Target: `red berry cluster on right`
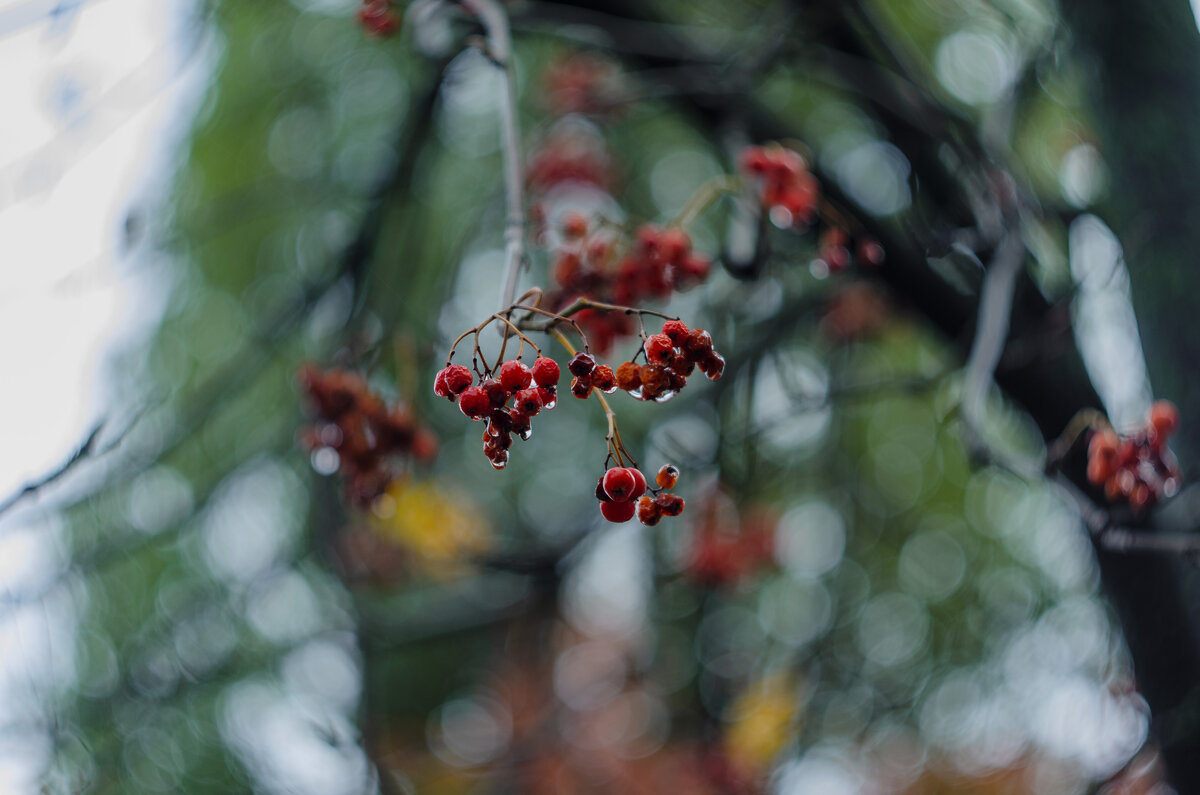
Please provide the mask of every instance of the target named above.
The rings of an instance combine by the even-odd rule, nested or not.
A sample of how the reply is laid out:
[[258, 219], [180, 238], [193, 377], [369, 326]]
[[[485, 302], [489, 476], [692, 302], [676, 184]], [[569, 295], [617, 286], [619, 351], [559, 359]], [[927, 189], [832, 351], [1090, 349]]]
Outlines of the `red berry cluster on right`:
[[616, 371], [617, 386], [637, 399], [664, 402], [672, 397], [686, 385], [686, 379], [697, 367], [711, 380], [719, 380], [724, 372], [725, 358], [716, 351], [710, 334], [702, 329], [690, 329], [680, 320], [668, 320], [663, 325], [662, 332], [648, 336], [641, 347], [647, 362], [643, 366], [631, 361], [621, 364]]
[[636, 516], [641, 523], [648, 526], [654, 526], [665, 516], [673, 517], [681, 514], [685, 504], [682, 498], [666, 491], [676, 486], [679, 476], [679, 469], [669, 464], [661, 467], [656, 476], [657, 488], [648, 488], [646, 478], [638, 468], [617, 466], [607, 469], [597, 483], [596, 494], [604, 518], [614, 523], [623, 523]]
[[513, 433], [528, 441], [532, 433], [531, 421], [541, 410], [554, 408], [557, 402], [556, 390], [560, 375], [559, 365], [552, 359], [539, 356], [530, 368], [518, 359], [505, 361], [492, 373], [486, 372], [478, 385], [472, 385], [473, 375], [464, 365], [449, 364], [437, 373], [434, 384], [435, 394], [457, 403], [463, 414], [474, 420], [487, 420], [483, 438], [485, 455], [495, 469], [503, 469], [508, 462]]
[[1135, 511], [1140, 511], [1165, 497], [1173, 496], [1179, 486], [1180, 474], [1177, 462], [1166, 445], [1167, 439], [1177, 430], [1180, 420], [1178, 409], [1168, 401], [1156, 401], [1151, 407], [1144, 427], [1132, 435], [1120, 436], [1110, 428], [1095, 432], [1089, 442], [1088, 453], [1087, 478], [1094, 485], [1103, 485], [1106, 498], [1111, 502], [1126, 499]]
[[392, 35], [399, 29], [401, 22], [400, 14], [394, 7], [392, 0], [363, 0], [356, 13], [356, 19], [359, 24], [368, 34], [378, 37], [384, 37]]
[[[674, 291], [685, 290], [705, 280], [711, 268], [709, 259], [693, 251], [690, 236], [679, 226], [663, 228], [647, 224], [639, 228], [628, 253], [619, 255], [620, 241], [604, 231], [592, 229], [587, 219], [578, 213], [569, 213], [563, 218], [562, 231], [563, 244], [557, 252], [551, 272], [558, 288], [548, 296], [549, 305], [560, 310], [582, 294], [601, 302], [611, 302], [622, 305], [635, 305], [647, 299], [665, 300]], [[608, 351], [614, 339], [632, 334], [635, 328], [631, 318], [626, 314], [585, 310], [576, 314], [575, 318], [585, 330], [594, 349], [603, 354]]]
[[762, 146], [751, 146], [742, 151], [740, 167], [758, 182], [763, 206], [772, 212], [772, 219], [780, 226], [807, 226], [816, 219], [821, 187], [816, 177], [809, 171], [807, 162], [800, 154], [777, 144]]

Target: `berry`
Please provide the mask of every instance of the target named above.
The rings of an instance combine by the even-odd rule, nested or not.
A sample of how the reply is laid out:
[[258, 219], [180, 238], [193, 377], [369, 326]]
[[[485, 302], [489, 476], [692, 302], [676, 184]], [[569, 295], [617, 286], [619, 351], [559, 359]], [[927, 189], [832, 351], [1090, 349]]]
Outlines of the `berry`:
[[518, 391], [514, 397], [514, 408], [531, 417], [537, 414], [543, 406], [543, 400], [538, 388], [528, 388]]
[[442, 372], [445, 373], [445, 382], [449, 390], [451, 395], [457, 396], [464, 390], [472, 384], [473, 378], [471, 371], [464, 365], [453, 364], [446, 367]]
[[665, 364], [669, 362], [674, 354], [673, 344], [670, 338], [665, 334], [660, 333], [649, 336], [644, 343], [643, 347], [648, 361], [657, 364]]
[[492, 409], [492, 404], [487, 392], [482, 386], [471, 386], [464, 390], [459, 398], [459, 407], [464, 414], [474, 420], [482, 419]]
[[499, 379], [505, 390], [511, 393], [524, 389], [529, 386], [532, 380], [531, 370], [519, 360], [510, 360], [503, 363], [499, 370]]
[[1148, 423], [1153, 429], [1156, 436], [1160, 439], [1164, 439], [1172, 434], [1179, 427], [1180, 417], [1178, 409], [1169, 401], [1161, 400], [1153, 403], [1148, 416]]
[[707, 355], [700, 359], [698, 365], [709, 379], [715, 381], [721, 379], [725, 365], [725, 361], [724, 357], [714, 351], [710, 351]]
[[609, 502], [613, 500], [604, 489], [604, 474], [598, 480], [595, 491], [595, 495], [598, 500], [602, 502]]
[[616, 390], [617, 386], [614, 374], [611, 368], [607, 365], [598, 365], [593, 371], [591, 375], [593, 386], [606, 394], [610, 394]]
[[697, 362], [714, 349], [711, 336], [707, 331], [700, 329], [692, 329], [689, 333], [684, 345], [683, 349], [690, 359]]
[[535, 383], [541, 387], [553, 387], [557, 385], [560, 377], [560, 370], [558, 364], [552, 359], [544, 357], [539, 357], [534, 363], [532, 367], [532, 377]]
[[490, 401], [492, 406], [498, 408], [504, 406], [508, 399], [508, 392], [498, 378], [487, 378], [482, 381], [480, 385], [487, 395]]
[[602, 485], [604, 490], [612, 500], [619, 502], [629, 502], [632, 498], [632, 493], [636, 485], [636, 480], [628, 468], [616, 467], [606, 471], [602, 479]]
[[674, 494], [662, 493], [655, 498], [655, 504], [664, 516], [669, 516], [673, 517], [681, 514], [684, 507], [684, 500], [680, 497]]
[[1100, 458], [1107, 459], [1115, 456], [1119, 445], [1119, 439], [1116, 433], [1111, 430], [1105, 430], [1094, 433], [1089, 443], [1088, 454], [1089, 458]]
[[643, 473], [635, 467], [629, 467], [628, 470], [634, 478], [635, 484], [630, 496], [630, 500], [635, 500], [645, 494], [647, 487], [646, 479]]
[[568, 364], [568, 370], [575, 376], [581, 377], [589, 375], [595, 367], [595, 360], [589, 353], [583, 352], [579, 352], [572, 358]]
[[647, 526], [654, 526], [660, 521], [662, 514], [661, 509], [649, 495], [644, 495], [639, 500], [637, 504], [637, 517], [640, 522]]
[[688, 327], [681, 320], [669, 320], [663, 323], [662, 333], [668, 337], [672, 344], [676, 347], [682, 347], [686, 341], [689, 331]]
[[586, 399], [590, 396], [593, 386], [592, 380], [587, 376], [573, 378], [571, 385], [572, 394], [578, 398], [582, 399]]
[[537, 390], [542, 402], [542, 407], [547, 410], [553, 409], [556, 405], [557, 401], [556, 393], [557, 394], [556, 388], [552, 386], [538, 386]]
[[632, 519], [638, 507], [632, 502], [601, 502], [600, 506], [601, 512], [605, 519], [611, 522], [618, 523], [623, 523]]
[[577, 212], [568, 212], [563, 219], [563, 234], [566, 239], [578, 239], [583, 237], [587, 234], [588, 228], [588, 221], [583, 215]]
[[443, 397], [447, 398], [453, 402], [454, 396], [450, 391], [449, 387], [446, 380], [446, 369], [438, 371], [435, 377], [434, 388], [434, 393], [439, 397]]
[[630, 392], [640, 388], [641, 384], [640, 366], [630, 361], [626, 361], [618, 367], [615, 375], [617, 386], [624, 391]]
[[677, 483], [680, 473], [677, 467], [667, 464], [660, 468], [656, 475], [656, 482], [659, 487], [666, 489], [673, 488]]

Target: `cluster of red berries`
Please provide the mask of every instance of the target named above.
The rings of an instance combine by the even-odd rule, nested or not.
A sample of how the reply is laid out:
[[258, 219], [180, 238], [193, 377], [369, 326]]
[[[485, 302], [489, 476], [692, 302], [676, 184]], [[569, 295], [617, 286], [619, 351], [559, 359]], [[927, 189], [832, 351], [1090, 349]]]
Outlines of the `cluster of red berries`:
[[594, 388], [606, 394], [610, 394], [617, 389], [615, 375], [611, 367], [607, 365], [597, 365], [593, 356], [586, 351], [575, 354], [568, 363], [568, 371], [574, 376], [571, 385], [571, 391], [577, 398], [584, 399], [589, 397]]
[[299, 380], [308, 395], [315, 410], [316, 422], [301, 431], [301, 442], [314, 451], [331, 450], [337, 457], [337, 468], [345, 479], [348, 495], [354, 503], [364, 507], [382, 493], [393, 478], [391, 463], [394, 457], [407, 456], [423, 461], [431, 460], [437, 453], [438, 443], [431, 431], [418, 425], [410, 412], [399, 406], [389, 408], [382, 398], [370, 391], [364, 379], [358, 374], [340, 370], [319, 371], [314, 365], [306, 365], [300, 371]]
[[372, 36], [383, 37], [392, 35], [399, 29], [401, 22], [400, 14], [395, 8], [392, 0], [362, 0], [356, 14], [356, 20], [363, 29]]
[[771, 213], [772, 220], [780, 227], [807, 226], [816, 219], [821, 186], [815, 176], [809, 171], [807, 162], [799, 153], [776, 144], [772, 145], [747, 147], [741, 154], [741, 168], [757, 181], [763, 206]]
[[607, 192], [615, 181], [612, 160], [602, 140], [597, 136], [576, 129], [562, 129], [552, 133], [538, 148], [529, 161], [526, 174], [526, 182], [530, 189], [537, 191], [546, 191], [560, 184], [568, 182], [595, 186]]
[[1120, 436], [1110, 429], [1101, 430], [1093, 434], [1088, 447], [1087, 479], [1094, 485], [1103, 485], [1106, 497], [1111, 503], [1124, 498], [1136, 512], [1165, 497], [1173, 496], [1179, 488], [1180, 476], [1178, 464], [1166, 444], [1168, 438], [1179, 426], [1180, 416], [1177, 408], [1168, 401], [1157, 401], [1151, 406], [1145, 427], [1130, 436]]
[[495, 375], [488, 371], [483, 374], [479, 384], [473, 385], [473, 373], [463, 365], [449, 364], [437, 373], [434, 384], [434, 393], [458, 404], [462, 413], [474, 420], [487, 420], [483, 436], [484, 452], [494, 468], [503, 469], [508, 462], [513, 433], [526, 441], [532, 434], [531, 420], [543, 409], [553, 409], [557, 401], [557, 386], [560, 376], [559, 365], [552, 359], [539, 356], [530, 368], [518, 359], [505, 361], [496, 370]]
[[654, 527], [664, 516], [673, 517], [682, 514], [685, 502], [680, 496], [666, 492], [675, 486], [679, 477], [679, 470], [670, 464], [662, 466], [656, 476], [657, 488], [648, 488], [646, 478], [638, 468], [617, 466], [607, 469], [598, 481], [595, 492], [604, 518], [614, 523], [624, 523], [636, 515], [641, 524]]
[[[563, 245], [557, 253], [552, 273], [558, 287], [548, 298], [552, 306], [562, 309], [582, 294], [600, 301], [632, 306], [646, 299], [665, 299], [674, 291], [684, 290], [703, 281], [711, 270], [711, 260], [693, 252], [689, 235], [680, 227], [661, 228], [649, 224], [639, 228], [630, 252], [619, 258], [617, 242], [610, 234], [590, 234], [588, 220], [577, 213], [567, 213], [562, 226]], [[629, 315], [584, 310], [574, 317], [586, 331], [593, 347], [602, 354], [607, 352], [616, 338], [633, 334], [634, 326]]]
[[692, 537], [685, 564], [686, 575], [698, 584], [707, 587], [725, 587], [735, 584], [754, 571], [772, 560], [774, 556], [777, 517], [772, 511], [760, 510], [751, 513], [731, 528], [720, 520], [716, 510], [706, 510]]
[[615, 65], [610, 61], [593, 54], [576, 52], [567, 55], [550, 63], [543, 72], [544, 99], [551, 113], [558, 116], [574, 113], [597, 115], [610, 113], [618, 108], [617, 99], [620, 92], [617, 83], [618, 74]]
[[721, 379], [725, 365], [725, 358], [716, 351], [710, 334], [702, 329], [689, 329], [681, 320], [664, 321], [662, 332], [648, 336], [641, 347], [647, 363], [641, 366], [632, 361], [623, 362], [616, 371], [616, 386], [639, 400], [667, 401], [685, 386], [687, 377], [698, 367], [711, 381]]

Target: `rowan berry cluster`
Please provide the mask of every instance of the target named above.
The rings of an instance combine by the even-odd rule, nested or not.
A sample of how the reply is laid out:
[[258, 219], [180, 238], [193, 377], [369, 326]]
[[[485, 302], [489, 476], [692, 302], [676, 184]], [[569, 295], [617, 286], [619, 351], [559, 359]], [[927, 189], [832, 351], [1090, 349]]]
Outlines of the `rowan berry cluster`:
[[809, 171], [807, 162], [799, 153], [777, 144], [763, 146], [751, 146], [742, 151], [740, 164], [743, 171], [756, 181], [763, 205], [771, 214], [772, 221], [781, 227], [797, 227], [809, 225], [816, 219], [820, 197], [820, 184], [816, 177]]
[[371, 36], [384, 37], [394, 34], [399, 28], [401, 23], [401, 17], [392, 0], [362, 0], [356, 14], [356, 19], [360, 26]]
[[[689, 235], [680, 227], [661, 228], [653, 225], [644, 225], [637, 230], [633, 244], [624, 256], [619, 256], [618, 240], [603, 230], [593, 230], [587, 219], [577, 213], [567, 213], [563, 220], [562, 233], [563, 244], [557, 253], [551, 274], [559, 288], [548, 296], [549, 305], [561, 310], [582, 294], [600, 301], [631, 305], [647, 299], [665, 299], [674, 291], [684, 290], [703, 281], [711, 270], [711, 260], [693, 252]], [[629, 316], [616, 313], [601, 313], [584, 310], [574, 317], [588, 331], [593, 347], [602, 354], [607, 352], [616, 338], [633, 334], [634, 327]]]
[[547, 107], [553, 115], [562, 116], [574, 113], [593, 115], [601, 115], [611, 113], [620, 107], [620, 90], [618, 69], [613, 62], [593, 54], [575, 52], [551, 62], [542, 74], [543, 94]]
[[682, 514], [685, 502], [680, 496], [666, 492], [675, 486], [679, 477], [679, 470], [670, 464], [662, 466], [656, 476], [657, 488], [649, 487], [643, 473], [635, 466], [628, 467], [620, 466], [608, 468], [598, 481], [595, 492], [604, 518], [614, 523], [623, 523], [636, 516], [641, 523], [647, 526], [654, 526], [664, 517], [673, 517]]
[[1135, 511], [1140, 511], [1165, 497], [1173, 496], [1179, 488], [1180, 476], [1178, 464], [1166, 444], [1169, 437], [1178, 427], [1180, 419], [1178, 409], [1169, 401], [1156, 401], [1151, 407], [1144, 427], [1132, 435], [1120, 436], [1111, 429], [1096, 431], [1090, 440], [1088, 450], [1087, 479], [1094, 485], [1103, 486], [1106, 498], [1111, 502], [1126, 500]]
[[641, 351], [647, 364], [639, 365], [634, 361], [627, 361], [620, 365], [616, 372], [617, 387], [627, 392], [636, 399], [666, 402], [684, 387], [688, 376], [698, 367], [710, 380], [720, 380], [725, 366], [725, 358], [716, 351], [710, 334], [702, 329], [689, 329], [681, 320], [666, 320], [661, 332], [645, 338]]
[[394, 477], [393, 462], [396, 457], [404, 456], [427, 462], [436, 456], [438, 445], [436, 437], [426, 428], [419, 426], [411, 413], [400, 405], [389, 408], [383, 399], [371, 391], [362, 377], [355, 373], [335, 369], [322, 372], [312, 365], [305, 365], [299, 373], [299, 381], [307, 393], [316, 414], [315, 422], [301, 431], [301, 442], [316, 452], [327, 450], [336, 456], [337, 469], [344, 477], [348, 496], [357, 505], [366, 506], [383, 492]]
[[563, 183], [574, 183], [594, 186], [605, 191], [609, 190], [615, 180], [612, 159], [602, 139], [584, 126], [562, 124], [555, 128], [531, 156], [526, 173], [526, 184], [532, 190], [544, 192]]
[[532, 418], [542, 410], [555, 408], [557, 400], [557, 386], [560, 376], [559, 366], [554, 360], [539, 355], [530, 368], [517, 358], [505, 361], [493, 371], [485, 368], [478, 385], [473, 385], [473, 375], [467, 367], [450, 363], [436, 374], [434, 385], [435, 394], [458, 404], [462, 413], [473, 420], [486, 421], [483, 435], [484, 452], [494, 468], [502, 469], [507, 465], [513, 434], [526, 441], [532, 436]]

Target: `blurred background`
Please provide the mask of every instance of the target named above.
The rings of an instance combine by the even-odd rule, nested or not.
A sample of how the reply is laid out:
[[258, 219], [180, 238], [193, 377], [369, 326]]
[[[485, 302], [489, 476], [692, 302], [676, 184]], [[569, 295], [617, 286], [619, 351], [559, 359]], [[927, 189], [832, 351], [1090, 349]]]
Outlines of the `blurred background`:
[[[744, 146], [778, 139], [805, 156], [828, 202], [810, 229], [778, 214], [749, 222], [739, 201], [720, 198], [687, 226], [696, 250], [716, 261], [705, 283], [648, 305], [710, 331], [729, 364], [719, 382], [698, 377], [666, 405], [610, 396], [626, 444], [648, 473], [675, 463], [686, 510], [654, 527], [603, 521], [593, 491], [605, 464], [604, 411], [565, 394], [497, 473], [480, 453], [479, 427], [431, 392], [452, 340], [496, 311], [504, 254], [498, 69], [472, 42], [479, 25], [451, 2], [395, 5], [396, 36], [364, 31], [356, 0], [0, 0], [0, 358], [5, 370], [0, 518], [0, 784], [2, 792], [555, 793], [1147, 793], [1188, 792], [1197, 748], [1194, 565], [1181, 551], [1116, 551], [1101, 532], [1120, 524], [1140, 538], [1196, 526], [1186, 466], [1196, 443], [1192, 257], [1199, 35], [1190, 7], [1180, 0], [1151, 10], [1094, 8], [1082, 0], [510, 2], [529, 207], [530, 266], [520, 286], [552, 285], [563, 220], [574, 210], [618, 229], [670, 222], [710, 180], [737, 174]], [[1064, 433], [1080, 410], [1101, 410], [1120, 432], [1139, 428], [1154, 395], [1180, 405], [1183, 493], [1152, 514], [1109, 511], [1083, 477], [1083, 448]], [[438, 453], [388, 457], [369, 499], [358, 498], [310, 390], [312, 373], [357, 372], [365, 389], [418, 425]], [[1010, 326], [989, 329], [978, 309], [1007, 238], [1018, 242]], [[826, 230], [882, 243], [884, 262], [835, 267]], [[604, 361], [617, 365], [637, 350], [637, 337], [618, 335]], [[997, 346], [993, 366], [977, 369], [984, 331]]]

